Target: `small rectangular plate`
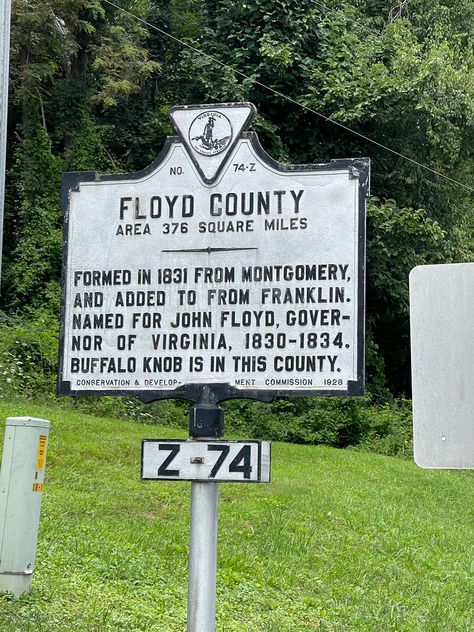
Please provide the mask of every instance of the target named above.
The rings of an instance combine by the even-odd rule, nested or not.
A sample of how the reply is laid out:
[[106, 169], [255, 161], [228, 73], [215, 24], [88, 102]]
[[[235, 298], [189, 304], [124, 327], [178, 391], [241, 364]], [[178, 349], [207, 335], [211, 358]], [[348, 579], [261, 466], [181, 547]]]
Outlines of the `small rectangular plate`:
[[144, 439], [142, 443], [142, 452], [141, 475], [142, 480], [158, 480], [224, 482], [258, 482], [270, 482], [271, 441], [226, 441], [214, 440], [198, 441], [192, 440]]

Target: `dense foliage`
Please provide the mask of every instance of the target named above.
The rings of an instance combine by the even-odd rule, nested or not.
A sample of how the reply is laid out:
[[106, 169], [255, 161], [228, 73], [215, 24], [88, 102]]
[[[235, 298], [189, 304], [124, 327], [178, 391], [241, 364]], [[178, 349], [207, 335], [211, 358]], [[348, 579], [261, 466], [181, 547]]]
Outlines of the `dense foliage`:
[[[372, 161], [372, 190], [367, 223], [367, 370], [369, 394], [378, 401], [409, 393], [408, 273], [415, 264], [471, 260], [474, 249], [473, 195], [474, 109], [474, 2], [470, 0], [415, 0], [394, 5], [378, 0], [358, 0], [356, 4], [309, 0], [150, 0], [118, 0], [125, 12], [103, 0], [13, 0], [9, 145], [1, 331], [4, 379], [24, 374], [27, 387], [49, 389], [54, 379], [61, 248], [60, 175], [65, 170], [131, 171], [146, 166], [157, 155], [170, 128], [168, 107], [180, 103], [250, 100], [260, 111], [254, 126], [268, 152], [279, 161], [318, 162], [345, 156], [369, 156]], [[296, 440], [339, 442], [325, 436], [333, 431], [330, 423], [323, 430], [319, 421], [299, 431]], [[464, 188], [414, 164], [420, 162], [468, 186]], [[309, 418], [326, 418], [322, 403], [312, 417], [313, 403], [305, 403]], [[365, 135], [392, 149], [393, 153], [364, 139]], [[357, 135], [334, 123], [351, 127]]]

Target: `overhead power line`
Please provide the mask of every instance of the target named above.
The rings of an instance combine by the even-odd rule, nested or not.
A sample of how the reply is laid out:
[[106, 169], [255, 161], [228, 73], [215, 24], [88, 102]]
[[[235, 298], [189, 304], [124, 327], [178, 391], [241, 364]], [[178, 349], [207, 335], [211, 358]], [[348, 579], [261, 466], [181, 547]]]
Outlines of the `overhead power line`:
[[180, 44], [184, 47], [212, 61], [218, 65], [229, 70], [287, 101], [292, 103], [305, 110], [342, 129], [411, 163], [453, 184], [461, 187], [474, 193], [474, 188], [459, 181], [437, 170], [369, 137], [326, 115], [267, 85], [198, 48], [162, 29], [116, 4], [110, 0], [103, 1], [112, 6], [168, 38]]

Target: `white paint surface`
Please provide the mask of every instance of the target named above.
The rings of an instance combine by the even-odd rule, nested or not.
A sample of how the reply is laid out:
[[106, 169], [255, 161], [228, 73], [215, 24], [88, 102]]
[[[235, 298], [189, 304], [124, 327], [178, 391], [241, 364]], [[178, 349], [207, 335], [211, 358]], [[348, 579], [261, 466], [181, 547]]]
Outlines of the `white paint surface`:
[[414, 439], [415, 462], [422, 467], [474, 469], [474, 263], [459, 264], [421, 266], [413, 269], [410, 275], [411, 337]]

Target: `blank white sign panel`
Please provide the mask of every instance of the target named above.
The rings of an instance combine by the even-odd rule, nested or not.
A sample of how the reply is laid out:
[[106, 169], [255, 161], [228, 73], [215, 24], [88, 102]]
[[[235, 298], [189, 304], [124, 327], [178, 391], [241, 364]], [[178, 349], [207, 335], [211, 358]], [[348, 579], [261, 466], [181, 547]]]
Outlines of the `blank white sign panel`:
[[416, 463], [422, 467], [474, 469], [474, 263], [420, 266], [413, 269], [410, 275], [410, 304], [414, 440], [414, 455]]

